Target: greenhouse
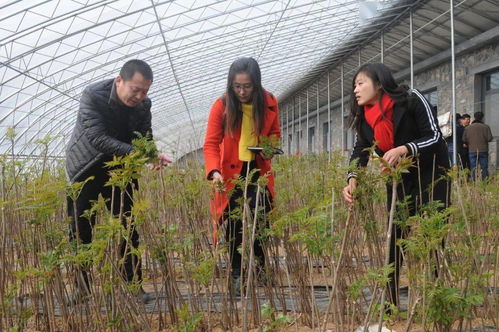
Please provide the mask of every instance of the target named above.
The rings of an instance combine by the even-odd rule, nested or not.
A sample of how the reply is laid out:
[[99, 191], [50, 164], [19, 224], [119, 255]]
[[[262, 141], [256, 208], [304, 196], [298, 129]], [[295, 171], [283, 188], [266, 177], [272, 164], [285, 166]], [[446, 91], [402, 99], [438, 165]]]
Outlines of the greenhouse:
[[283, 331], [499, 331], [499, 179], [499, 1], [493, 0], [214, 0], [0, 0], [0, 248], [0, 331]]

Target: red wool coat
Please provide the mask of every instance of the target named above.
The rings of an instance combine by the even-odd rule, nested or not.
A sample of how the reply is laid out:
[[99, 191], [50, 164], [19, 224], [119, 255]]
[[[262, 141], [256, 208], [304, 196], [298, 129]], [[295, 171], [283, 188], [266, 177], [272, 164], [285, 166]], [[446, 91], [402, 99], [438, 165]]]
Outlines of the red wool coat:
[[[223, 134], [223, 122], [225, 107], [222, 98], [218, 98], [211, 107], [207, 128], [204, 146], [203, 147], [207, 179], [213, 170], [219, 170], [224, 180], [225, 192], [215, 192], [211, 198], [210, 206], [215, 229], [216, 231], [219, 224], [223, 213], [228, 204], [228, 198], [227, 193], [234, 185], [232, 180], [236, 174], [240, 174], [243, 164], [239, 159], [239, 141], [241, 133], [240, 129], [234, 132], [232, 136]], [[260, 137], [274, 135], [280, 139], [280, 128], [278, 112], [278, 106], [276, 98], [268, 92], [265, 92], [266, 98], [264, 113], [264, 125]], [[256, 164], [261, 176], [268, 174], [268, 182], [267, 186], [273, 199], [275, 195], [274, 186], [274, 177], [271, 167], [271, 160], [265, 160], [256, 154]]]

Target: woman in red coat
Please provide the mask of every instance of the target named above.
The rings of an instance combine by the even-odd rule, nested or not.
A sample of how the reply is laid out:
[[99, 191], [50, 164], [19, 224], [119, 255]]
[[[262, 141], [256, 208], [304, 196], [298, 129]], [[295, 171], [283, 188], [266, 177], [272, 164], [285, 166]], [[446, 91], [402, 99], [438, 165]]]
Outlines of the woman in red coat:
[[[262, 87], [260, 69], [258, 63], [252, 58], [240, 58], [233, 62], [229, 70], [226, 91], [222, 97], [217, 99], [211, 107], [204, 146], [204, 153], [207, 179], [211, 180], [218, 189], [221, 181], [223, 190], [216, 190], [215, 194], [211, 201], [211, 210], [216, 231], [224, 219], [228, 221], [226, 237], [229, 244], [229, 255], [231, 262], [233, 281], [240, 282], [241, 268], [241, 254], [236, 250], [242, 244], [242, 223], [240, 219], [229, 213], [240, 206], [238, 199], [243, 197], [243, 188], [234, 187], [234, 179], [238, 177], [245, 177], [248, 170], [259, 169], [251, 180], [252, 184], [261, 176], [266, 176], [268, 180], [267, 188], [262, 191], [263, 195], [259, 198], [260, 202], [264, 202], [264, 213], [270, 211], [272, 199], [274, 198], [274, 178], [271, 168], [271, 161], [262, 154], [253, 152], [247, 149], [248, 146], [258, 146], [262, 138], [271, 136], [280, 137], [280, 127], [278, 117], [278, 106], [276, 98]], [[264, 266], [264, 256], [260, 240], [256, 239], [254, 245], [255, 256], [260, 266]], [[250, 208], [254, 211], [257, 192], [256, 185], [250, 185], [247, 192]]]

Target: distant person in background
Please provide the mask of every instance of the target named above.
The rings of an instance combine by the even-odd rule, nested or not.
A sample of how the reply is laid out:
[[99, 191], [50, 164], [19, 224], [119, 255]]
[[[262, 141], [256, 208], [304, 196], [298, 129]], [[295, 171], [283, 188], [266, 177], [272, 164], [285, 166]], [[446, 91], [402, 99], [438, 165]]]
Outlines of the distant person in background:
[[[460, 157], [462, 164], [463, 169], [469, 169], [470, 165], [468, 151], [467, 145], [463, 142], [462, 143], [462, 147], [460, 151]], [[461, 116], [460, 125], [465, 129], [469, 125], [471, 121], [471, 117], [469, 114], [465, 113]], [[464, 130], [463, 131], [463, 136], [464, 134]]]
[[461, 116], [461, 125], [465, 128], [470, 125], [471, 121], [471, 116], [469, 114], [465, 113]]
[[[243, 207], [241, 203], [244, 193], [240, 186], [235, 187], [234, 179], [239, 178], [244, 180], [249, 172], [257, 170], [250, 180], [251, 184], [247, 187], [247, 196], [252, 214], [259, 213], [258, 228], [263, 229], [267, 224], [266, 215], [271, 209], [274, 196], [274, 177], [271, 166], [271, 157], [248, 150], [248, 146], [259, 146], [262, 138], [273, 136], [280, 139], [280, 130], [277, 99], [262, 87], [260, 67], [254, 58], [239, 58], [232, 63], [228, 73], [226, 90], [223, 96], [217, 99], [211, 107], [203, 149], [204, 153], [207, 179], [212, 181], [216, 190], [211, 202], [211, 210], [216, 232], [223, 221], [227, 221], [226, 239], [229, 245], [229, 256], [231, 267], [231, 290], [235, 296], [240, 295], [241, 277], [243, 271], [241, 254], [239, 250], [243, 240], [241, 214]], [[261, 237], [257, 236], [253, 247], [256, 260], [255, 264], [257, 276], [264, 278], [265, 257]], [[256, 212], [257, 187], [255, 183], [260, 176], [268, 176], [267, 188], [262, 188], [259, 199], [260, 210]], [[239, 209], [238, 215], [233, 213]]]
[[[463, 142], [468, 146], [471, 174], [474, 179], [481, 179], [485, 180], [489, 175], [488, 170], [488, 144], [493, 138], [491, 129], [487, 124], [483, 123], [484, 116], [483, 112], [474, 112], [474, 121], [467, 127], [465, 129], [463, 137]], [[481, 173], [476, 171], [477, 166], [479, 166]]]
[[[461, 124], [462, 116], [458, 113], [456, 113], [456, 152], [457, 164], [460, 165], [462, 164], [460, 160], [461, 158], [461, 153], [463, 146], [462, 137], [464, 132], [464, 128]], [[454, 149], [453, 138], [454, 134], [445, 139], [448, 147], [448, 153], [449, 159], [451, 166], [454, 166], [453, 153]]]

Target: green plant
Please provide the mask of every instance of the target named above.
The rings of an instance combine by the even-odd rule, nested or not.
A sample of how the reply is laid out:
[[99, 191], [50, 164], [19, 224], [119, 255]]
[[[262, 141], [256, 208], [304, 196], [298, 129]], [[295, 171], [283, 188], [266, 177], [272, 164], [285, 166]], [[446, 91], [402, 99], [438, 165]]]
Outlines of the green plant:
[[[205, 179], [203, 165], [197, 162], [177, 163], [158, 172], [151, 172], [145, 166], [151, 160], [139, 153], [124, 159], [113, 167], [126, 169], [116, 173], [112, 185], [119, 186], [138, 180], [141, 190], [134, 193], [134, 207], [131, 214], [119, 219], [119, 211], [110, 212], [101, 196], [84, 215], [96, 217], [92, 244], [69, 242], [65, 195], [77, 197], [82, 187], [92, 179], [64, 188], [66, 179], [63, 163], [56, 161], [38, 162], [18, 160], [10, 155], [0, 157], [0, 266], [0, 330], [18, 329], [51, 330], [153, 330], [156, 326], [160, 330], [237, 330], [243, 326], [241, 304], [233, 305], [227, 291], [226, 250], [224, 246], [213, 247], [209, 202], [211, 183]], [[380, 173], [375, 162], [358, 171], [357, 206], [352, 210], [340, 197], [348, 167], [343, 152], [335, 151], [330, 155], [279, 156], [273, 159], [277, 193], [267, 227], [255, 231], [255, 236], [265, 237], [266, 275], [271, 281], [263, 287], [253, 284], [248, 288], [246, 328], [287, 329], [291, 324], [324, 330], [334, 323], [337, 331], [349, 331], [378, 318], [377, 313], [381, 313], [380, 296], [392, 266], [384, 264], [384, 242], [387, 234], [386, 183], [390, 178]], [[461, 330], [478, 325], [497, 325], [497, 300], [490, 290], [497, 277], [499, 188], [497, 176], [484, 183], [467, 182], [457, 171], [448, 175], [456, 182], [452, 187], [452, 207], [444, 209], [434, 203], [423, 206], [416, 217], [407, 218], [406, 211], [410, 201], [399, 201], [392, 222], [411, 231], [400, 243], [405, 247], [403, 279], [410, 290], [407, 318], [403, 314], [384, 316], [382, 320], [397, 319], [401, 325], [419, 324], [419, 329], [444, 331], [448, 326]], [[119, 272], [119, 242], [130, 236], [122, 225], [123, 221], [140, 229], [141, 247], [133, 251], [143, 259], [145, 285], [165, 294], [161, 301], [168, 310], [145, 315], [142, 305], [132, 300], [139, 283], [125, 284]], [[92, 280], [92, 293], [88, 302], [73, 307], [59, 306], [73, 290], [73, 270], [76, 265], [86, 268]], [[332, 294], [329, 317], [313, 295], [321, 285], [320, 291]], [[254, 215], [245, 217], [247, 242], [252, 239]], [[269, 302], [259, 311], [258, 299], [263, 297]], [[248, 262], [251, 252], [248, 244], [243, 252]], [[243, 219], [244, 208], [231, 212]], [[51, 315], [60, 308], [61, 318]], [[41, 316], [36, 308], [47, 309]], [[259, 183], [262, 188], [266, 180], [262, 178]], [[221, 227], [219, 239], [225, 236]]]
[[184, 304], [177, 312], [180, 319], [180, 321], [178, 329], [179, 332], [194, 332], [198, 329], [197, 328], [201, 322], [202, 318], [203, 317], [201, 312], [199, 312], [192, 314], [189, 311], [188, 305]]
[[260, 146], [262, 147], [262, 151], [263, 155], [267, 158], [271, 158], [273, 157], [275, 153], [275, 149], [280, 147], [281, 142], [279, 138], [276, 137], [278, 136], [272, 135], [270, 136], [262, 136], [260, 139]]
[[292, 322], [292, 318], [288, 316], [281, 313], [276, 314], [276, 310], [268, 303], [264, 303], [260, 311], [263, 319], [263, 324], [262, 329], [264, 332], [268, 332], [282, 330]]

